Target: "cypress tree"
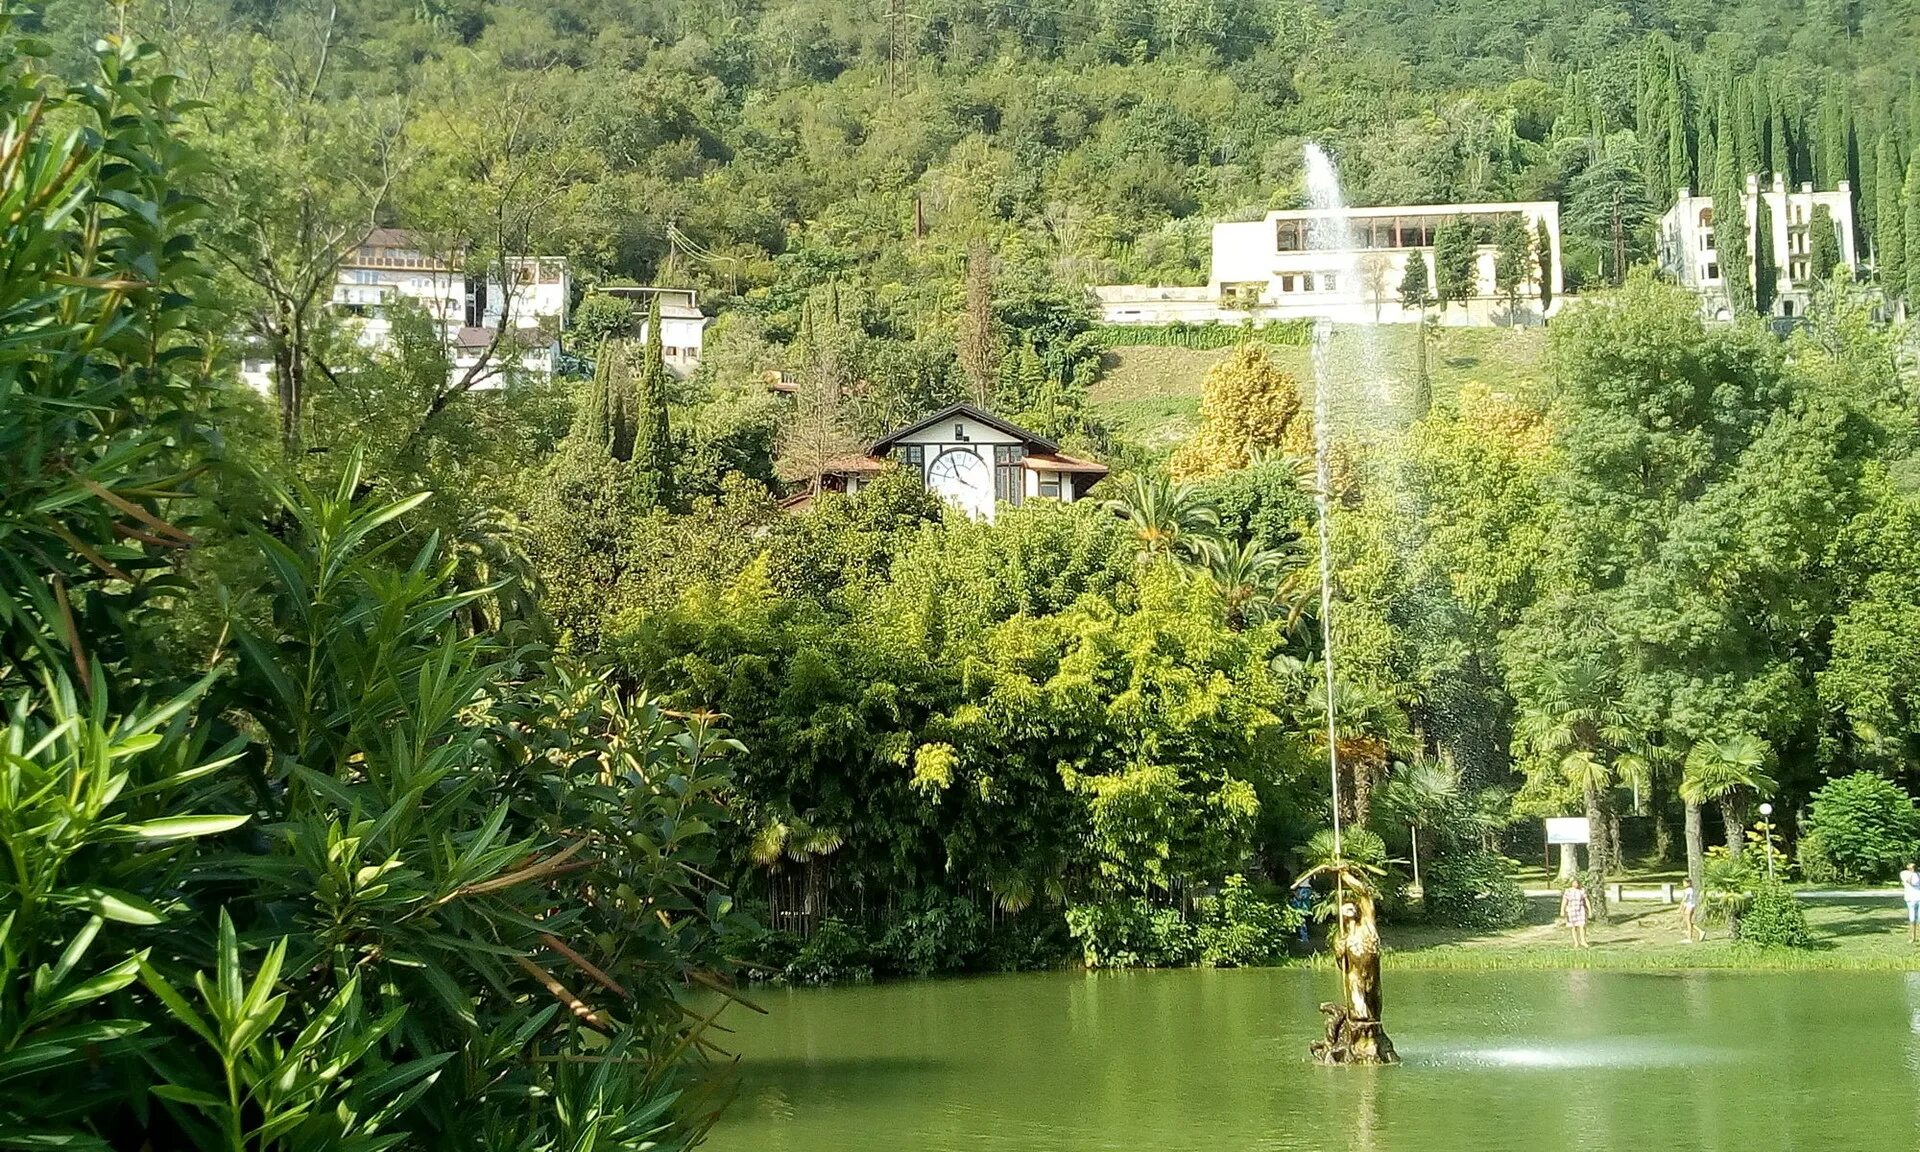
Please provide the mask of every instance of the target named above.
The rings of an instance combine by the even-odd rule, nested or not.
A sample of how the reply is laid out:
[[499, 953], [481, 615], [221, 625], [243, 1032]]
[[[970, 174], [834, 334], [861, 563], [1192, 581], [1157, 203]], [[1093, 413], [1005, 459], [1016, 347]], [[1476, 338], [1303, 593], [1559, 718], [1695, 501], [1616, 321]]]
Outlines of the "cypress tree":
[[639, 369], [634, 378], [631, 456], [634, 466], [634, 488], [637, 501], [642, 507], [669, 507], [673, 494], [673, 456], [668, 410], [668, 374], [664, 362], [659, 298], [656, 293], [651, 303], [648, 316], [646, 342]]
[[1747, 224], [1744, 208], [1744, 180], [1737, 172], [1735, 147], [1723, 143], [1716, 168], [1716, 186], [1714, 190], [1714, 238], [1721, 277], [1725, 286], [1730, 310], [1736, 316], [1753, 309], [1753, 294]]
[[1846, 178], [1846, 131], [1844, 125], [1844, 111], [1839, 102], [1831, 93], [1820, 100], [1813, 152], [1813, 179], [1817, 190], [1825, 191], [1837, 188], [1839, 181]]
[[1872, 142], [1862, 149], [1858, 169], [1860, 180], [1856, 193], [1860, 219], [1867, 245], [1858, 249], [1863, 263], [1877, 243], [1877, 178], [1879, 137], [1870, 133], [1863, 134], [1872, 138]]
[[1867, 246], [1867, 235], [1864, 215], [1863, 178], [1857, 126], [1850, 103], [1842, 106], [1845, 142], [1845, 166], [1844, 173], [1849, 182], [1849, 194], [1852, 211], [1855, 252], [1865, 251]]
[[1910, 76], [1909, 89], [1905, 110], [1906, 125], [1905, 154], [1920, 154], [1920, 71]]
[[1538, 264], [1540, 295], [1543, 316], [1553, 301], [1553, 278], [1554, 262], [1551, 235], [1544, 217], [1539, 220], [1535, 240], [1534, 256]]
[[1790, 112], [1785, 103], [1784, 96], [1777, 92], [1772, 95], [1771, 113], [1768, 118], [1769, 132], [1770, 171], [1778, 173], [1790, 188], [1794, 186], [1801, 167], [1795, 163], [1793, 137], [1789, 124]]
[[1775, 251], [1772, 207], [1763, 193], [1756, 199], [1755, 230], [1753, 243], [1754, 267], [1753, 293], [1755, 310], [1762, 316], [1770, 316], [1778, 290], [1779, 271]]
[[1476, 292], [1478, 235], [1474, 224], [1460, 217], [1444, 221], [1436, 230], [1434, 248], [1435, 298], [1442, 309], [1457, 301], [1464, 307]]
[[603, 337], [595, 351], [595, 369], [588, 389], [581, 401], [572, 430], [573, 438], [577, 444], [598, 454], [606, 453], [609, 449], [615, 417], [615, 402], [611, 394], [612, 366], [615, 338]]
[[[1732, 94], [1728, 107], [1731, 117], [1731, 138], [1736, 147], [1736, 160], [1740, 175], [1761, 172], [1766, 161], [1762, 153], [1762, 141], [1766, 139], [1765, 97], [1763, 92], [1756, 101], [1753, 82], [1736, 80], [1731, 83]], [[1722, 132], [1728, 134], [1728, 126], [1723, 123]]]
[[1678, 186], [1697, 187], [1693, 162], [1688, 150], [1688, 110], [1687, 95], [1677, 56], [1670, 61], [1666, 89], [1667, 123], [1667, 165], [1670, 181], [1661, 198], [1662, 202], [1672, 201]]
[[1907, 241], [1905, 236], [1904, 181], [1896, 142], [1889, 134], [1882, 137], [1878, 153], [1876, 185], [1875, 268], [1882, 289], [1890, 296], [1899, 296], [1905, 290]]
[[1810, 278], [1818, 283], [1829, 279], [1843, 262], [1843, 252], [1831, 211], [1823, 204], [1815, 207], [1811, 215], [1809, 227], [1810, 253]]
[[1906, 246], [1904, 289], [1910, 306], [1920, 306], [1920, 157], [1909, 164], [1904, 185], [1903, 202], [1903, 224]]

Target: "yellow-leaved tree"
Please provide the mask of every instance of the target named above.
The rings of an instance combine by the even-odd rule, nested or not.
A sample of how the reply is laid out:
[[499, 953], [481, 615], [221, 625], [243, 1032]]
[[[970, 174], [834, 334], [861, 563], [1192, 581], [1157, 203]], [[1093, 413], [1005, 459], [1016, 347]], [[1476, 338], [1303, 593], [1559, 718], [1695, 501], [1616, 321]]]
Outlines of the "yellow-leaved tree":
[[1303, 406], [1299, 381], [1276, 365], [1266, 349], [1251, 342], [1240, 345], [1230, 356], [1211, 368], [1204, 379], [1200, 431], [1174, 453], [1170, 466], [1174, 477], [1184, 480], [1216, 475], [1248, 466], [1257, 453], [1276, 451], [1295, 456], [1312, 455], [1312, 417]]

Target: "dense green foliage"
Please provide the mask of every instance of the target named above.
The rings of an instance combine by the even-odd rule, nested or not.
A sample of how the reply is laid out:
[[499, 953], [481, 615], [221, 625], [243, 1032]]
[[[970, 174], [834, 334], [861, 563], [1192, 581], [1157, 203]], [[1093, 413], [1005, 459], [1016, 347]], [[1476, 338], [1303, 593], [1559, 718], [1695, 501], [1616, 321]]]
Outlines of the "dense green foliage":
[[1477, 849], [1451, 855], [1434, 862], [1423, 875], [1424, 909], [1437, 922], [1471, 929], [1490, 930], [1516, 926], [1524, 920], [1527, 900], [1514, 876], [1513, 862], [1495, 853]]
[[1802, 903], [1784, 884], [1777, 881], [1763, 880], [1759, 884], [1751, 900], [1740, 914], [1737, 923], [1737, 936], [1741, 943], [1765, 948], [1806, 948], [1812, 946], [1813, 941]]
[[[1330, 850], [1324, 716], [1335, 705], [1346, 852], [1397, 878], [1418, 856], [1431, 917], [1478, 930], [1513, 923], [1521, 908], [1501, 840], [1513, 820], [1584, 812], [1601, 880], [1632, 850], [1708, 863], [1702, 809], [1718, 810], [1714, 887], [1730, 907], [1757, 883], [1744, 835], [1755, 801], [1814, 802], [1802, 859], [1878, 876], [1899, 830], [1881, 788], [1920, 783], [1920, 512], [1911, 339], [1888, 307], [1920, 278], [1920, 132], [1909, 77], [1920, 34], [1897, 4], [1350, 4], [1335, 0], [1029, 4], [662, 0], [49, 3], [26, 21], [48, 41], [48, 76], [9, 56], [5, 313], [24, 338], [0, 346], [0, 688], [9, 695], [10, 837], [41, 838], [50, 780], [100, 799], [25, 892], [8, 889], [6, 1045], [72, 1025], [98, 1052], [5, 1084], [0, 1109], [66, 1128], [165, 1122], [252, 1147], [230, 1093], [373, 1146], [591, 1147], [568, 1123], [606, 1117], [605, 1146], [691, 1139], [703, 1113], [674, 1094], [692, 1038], [675, 997], [728, 966], [732, 890], [761, 924], [737, 943], [785, 979], [816, 981], [1058, 964], [1258, 964], [1278, 956], [1294, 919], [1265, 893]], [[1537, 381], [1437, 397], [1426, 371], [1367, 428], [1333, 428], [1334, 621], [1319, 619], [1307, 404], [1282, 362], [1306, 326], [1113, 328], [1097, 324], [1089, 283], [1205, 283], [1209, 224], [1302, 205], [1304, 140], [1336, 155], [1353, 203], [1559, 200], [1569, 288]], [[497, 346], [456, 371], [430, 316], [396, 304], [390, 342], [370, 347], [331, 300], [343, 256], [375, 224], [410, 227], [465, 274], [499, 273], [520, 253], [565, 255], [582, 282], [691, 286], [714, 317], [698, 373], [668, 373], [656, 303], [643, 340], [624, 301], [586, 291], [566, 336], [581, 383], [532, 380]], [[852, 498], [821, 490], [830, 465], [900, 423], [966, 398], [1119, 468], [1089, 500], [1002, 508], [992, 525], [961, 520], [896, 471]], [[1759, 325], [1779, 262], [1737, 199], [1753, 174], [1853, 188], [1879, 297], [1839, 274], [1839, 239], [1814, 217], [1815, 315], [1784, 341]], [[1168, 460], [1115, 439], [1089, 401], [1121, 342], [1232, 350], [1207, 377], [1197, 433]], [[1548, 243], [1507, 219], [1486, 236], [1454, 220], [1396, 289], [1425, 318], [1458, 319], [1484, 238], [1511, 312], [1552, 263]], [[1634, 269], [1655, 255], [1653, 222], [1682, 186], [1713, 196], [1736, 322], [1703, 325], [1696, 300]], [[131, 48], [99, 74], [84, 44], [123, 27], [161, 44], [179, 83]], [[238, 1017], [234, 989], [281, 1014], [237, 1041], [193, 1026]], [[271, 414], [232, 387], [241, 359], [273, 366]], [[113, 1007], [33, 1000], [97, 971]], [[1342, 654], [1330, 702], [1317, 658], [1324, 626]], [[637, 1063], [575, 1061], [606, 1044]]]
[[0, 362], [0, 440], [10, 447], [0, 520], [8, 561], [0, 570], [0, 688], [8, 721], [0, 745], [0, 846], [12, 864], [0, 886], [0, 1141], [19, 1147], [287, 1149], [688, 1147], [710, 1119], [688, 1064], [703, 1025], [680, 1004], [689, 980], [724, 981], [731, 900], [711, 879], [729, 741], [708, 720], [683, 721], [546, 661], [540, 650], [493, 628], [505, 591], [448, 550], [421, 511], [431, 494], [378, 491], [359, 447], [330, 462], [335, 481], [309, 485], [274, 457], [260, 406], [208, 373], [223, 326], [196, 239], [207, 206], [180, 186], [207, 169], [183, 133], [177, 85], [143, 48], [106, 43], [93, 81], [68, 87], [40, 70], [9, 34], [0, 63], [7, 98], [0, 189], [11, 231], [0, 291], [14, 333]]
[[1829, 781], [1811, 795], [1806, 833], [1818, 843], [1820, 856], [1834, 866], [1837, 878], [1850, 882], [1875, 882], [1888, 880], [1914, 859], [1920, 848], [1920, 816], [1910, 795], [1896, 784], [1872, 773], [1860, 772]]

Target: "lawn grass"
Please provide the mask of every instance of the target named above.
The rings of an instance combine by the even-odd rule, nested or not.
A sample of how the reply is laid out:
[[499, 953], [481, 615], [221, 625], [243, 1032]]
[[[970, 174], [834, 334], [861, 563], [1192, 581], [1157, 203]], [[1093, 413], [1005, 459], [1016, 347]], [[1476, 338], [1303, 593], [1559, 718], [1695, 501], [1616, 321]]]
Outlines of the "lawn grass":
[[[1232, 350], [1197, 350], [1161, 347], [1120, 347], [1108, 352], [1104, 378], [1089, 391], [1089, 410], [1124, 439], [1156, 453], [1167, 452], [1194, 432], [1206, 370], [1230, 355]], [[1367, 439], [1409, 421], [1416, 350], [1414, 325], [1385, 325], [1337, 328], [1330, 361], [1338, 385], [1331, 401], [1336, 435]], [[1530, 395], [1544, 381], [1546, 337], [1542, 329], [1435, 328], [1428, 360], [1436, 404], [1452, 403], [1462, 384], [1473, 380], [1499, 391]], [[1281, 368], [1297, 378], [1310, 398], [1312, 365], [1310, 347], [1275, 347], [1268, 349]]]
[[1690, 945], [1683, 942], [1677, 905], [1629, 903], [1614, 906], [1608, 922], [1589, 925], [1590, 949], [1573, 949], [1568, 931], [1554, 922], [1557, 906], [1551, 898], [1531, 898], [1527, 923], [1515, 929], [1475, 932], [1413, 924], [1387, 924], [1381, 928], [1389, 968], [1436, 970], [1580, 968], [1638, 970], [1725, 969], [1798, 970], [1920, 970], [1920, 948], [1907, 940], [1904, 908], [1898, 900], [1811, 900], [1804, 905], [1816, 945], [1810, 949], [1759, 948], [1731, 941], [1725, 923], [1708, 923], [1706, 940]]

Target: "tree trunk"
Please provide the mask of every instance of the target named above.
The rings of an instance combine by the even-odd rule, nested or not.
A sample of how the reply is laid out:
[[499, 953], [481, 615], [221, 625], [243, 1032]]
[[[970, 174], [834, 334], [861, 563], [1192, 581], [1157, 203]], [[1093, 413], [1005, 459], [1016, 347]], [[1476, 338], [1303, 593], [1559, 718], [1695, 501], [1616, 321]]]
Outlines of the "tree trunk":
[[1660, 864], [1666, 864], [1672, 860], [1673, 842], [1672, 830], [1665, 804], [1665, 792], [1659, 773], [1654, 773], [1648, 781], [1647, 805], [1653, 823], [1653, 850], [1655, 861]]
[[1731, 795], [1720, 797], [1719, 803], [1725, 828], [1727, 846], [1729, 857], [1735, 860], [1740, 858], [1744, 844], [1743, 830], [1737, 800]]
[[1684, 803], [1684, 835], [1686, 847], [1688, 881], [1697, 893], [1704, 890], [1704, 837], [1701, 804], [1687, 799]]
[[1610, 803], [1606, 805], [1608, 812], [1607, 816], [1610, 858], [1616, 862], [1624, 862], [1624, 852], [1621, 829], [1621, 818], [1616, 806]]
[[1600, 878], [1604, 878], [1611, 870], [1611, 862], [1607, 839], [1608, 830], [1599, 792], [1593, 785], [1589, 784], [1584, 787], [1584, 797], [1589, 836], [1589, 859], [1591, 870]]

